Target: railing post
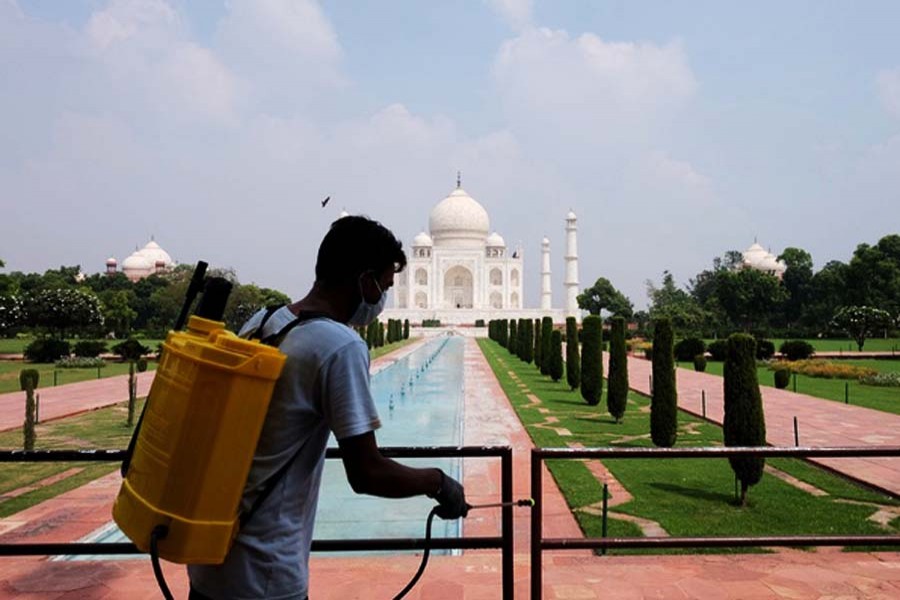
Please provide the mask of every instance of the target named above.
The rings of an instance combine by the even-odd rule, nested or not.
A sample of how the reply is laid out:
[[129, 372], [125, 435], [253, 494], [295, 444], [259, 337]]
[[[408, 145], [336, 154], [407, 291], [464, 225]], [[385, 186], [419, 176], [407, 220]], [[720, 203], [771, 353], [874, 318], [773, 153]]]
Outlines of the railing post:
[[531, 600], [540, 600], [542, 596], [542, 468], [542, 460], [538, 453], [539, 449], [533, 448], [531, 452], [531, 497], [534, 503], [531, 518]]
[[515, 580], [514, 575], [514, 536], [513, 513], [513, 475], [512, 452], [511, 447], [505, 447], [501, 456], [501, 501], [507, 504], [501, 509], [502, 553], [502, 594], [503, 600], [513, 600]]

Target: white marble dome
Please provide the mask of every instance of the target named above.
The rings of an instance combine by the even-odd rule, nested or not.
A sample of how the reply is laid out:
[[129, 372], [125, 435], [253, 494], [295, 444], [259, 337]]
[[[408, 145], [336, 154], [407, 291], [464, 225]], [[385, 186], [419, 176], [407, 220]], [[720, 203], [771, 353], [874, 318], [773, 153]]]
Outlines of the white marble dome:
[[125, 271], [141, 271], [153, 269], [154, 263], [149, 258], [142, 255], [137, 251], [130, 255], [123, 261], [122, 266]]
[[777, 277], [780, 279], [786, 270], [786, 265], [783, 261], [779, 261], [776, 256], [767, 251], [759, 244], [755, 242], [749, 248], [742, 253], [742, 264], [743, 268], [749, 268], [764, 272]]
[[442, 245], [449, 242], [461, 246], [476, 246], [484, 244], [489, 232], [490, 223], [488, 214], [484, 207], [475, 200], [459, 186], [448, 196], [433, 208], [429, 217], [429, 229], [435, 245]]
[[413, 247], [431, 247], [433, 244], [433, 240], [424, 230], [414, 237], [412, 244]]
[[150, 262], [150, 266], [153, 267], [160, 265], [167, 267], [174, 265], [174, 263], [170, 255], [164, 250], [152, 239], [137, 253], [137, 254], [146, 258]]
[[495, 231], [489, 236], [486, 241], [486, 245], [490, 247], [504, 247], [506, 246], [504, 238], [500, 234]]

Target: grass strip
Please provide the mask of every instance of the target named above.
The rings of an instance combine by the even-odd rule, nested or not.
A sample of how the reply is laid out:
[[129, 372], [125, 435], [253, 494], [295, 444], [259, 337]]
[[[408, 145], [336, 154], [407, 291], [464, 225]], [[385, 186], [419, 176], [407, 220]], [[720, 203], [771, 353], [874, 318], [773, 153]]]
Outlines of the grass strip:
[[[896, 521], [887, 529], [867, 519], [877, 511], [876, 507], [840, 503], [839, 499], [862, 500], [884, 505], [897, 505], [893, 500], [797, 460], [772, 461], [782, 470], [829, 492], [830, 496], [816, 497], [767, 473], [759, 484], [751, 488], [748, 506], [742, 508], [735, 503], [735, 477], [726, 459], [612, 459], [603, 464], [634, 498], [610, 510], [654, 521], [672, 536], [798, 535], [809, 534], [848, 535], [898, 533]], [[623, 424], [617, 424], [605, 411], [605, 399], [598, 407], [590, 407], [582, 400], [578, 391], [570, 391], [564, 380], [556, 384], [491, 340], [478, 341], [508, 398], [535, 444], [540, 447], [563, 447], [576, 443], [591, 447], [652, 447], [649, 434], [649, 398], [631, 392]], [[586, 535], [599, 535], [602, 519], [577, 509], [600, 502], [602, 486], [588, 470], [583, 460], [548, 465]], [[678, 442], [679, 447], [722, 446], [722, 428], [680, 411]], [[669, 550], [619, 550], [615, 553], [667, 553], [728, 552], [728, 549], [677, 549]], [[609, 535], [635, 535], [635, 525], [609, 520]], [[735, 548], [738, 553], [752, 550]], [[563, 428], [572, 435], [561, 435]], [[538, 412], [537, 406], [550, 412]]]

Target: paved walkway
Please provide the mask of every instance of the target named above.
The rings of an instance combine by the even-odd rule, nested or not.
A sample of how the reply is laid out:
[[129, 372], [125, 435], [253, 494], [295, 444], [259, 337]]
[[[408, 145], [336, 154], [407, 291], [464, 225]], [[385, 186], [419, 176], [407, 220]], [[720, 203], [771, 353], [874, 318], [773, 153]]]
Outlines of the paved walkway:
[[[584, 550], [545, 553], [543, 597], [549, 600], [604, 598], [625, 599], [789, 599], [856, 598], [883, 600], [900, 598], [900, 553], [780, 552], [773, 555], [666, 556], [598, 557]], [[81, 562], [57, 562], [25, 557], [0, 559], [0, 598], [53, 600], [65, 598], [147, 600], [160, 598], [148, 560]], [[465, 445], [508, 444], [514, 448], [515, 498], [527, 496], [530, 488], [528, 462], [531, 443], [473, 339], [465, 340]], [[116, 473], [60, 497], [0, 521], [0, 541], [71, 541], [109, 521], [110, 504], [120, 483]], [[418, 555], [353, 557], [314, 556], [311, 596], [316, 600], [377, 599], [393, 597], [407, 582], [418, 565]], [[407, 598], [425, 600], [495, 600], [500, 597], [500, 559], [497, 551], [469, 551], [460, 556], [433, 556], [424, 577]], [[466, 462], [464, 483], [472, 503], [496, 501], [499, 493], [499, 465], [496, 459], [477, 459]], [[545, 536], [578, 537], [580, 532], [548, 472], [544, 471]], [[529, 541], [527, 509], [516, 509], [516, 599], [528, 598]], [[499, 510], [473, 512], [464, 523], [465, 536], [496, 535], [499, 530]], [[164, 564], [164, 572], [177, 599], [185, 598], [187, 585], [183, 566]], [[398, 358], [395, 354], [373, 362], [373, 371]], [[403, 354], [413, 351], [414, 346], [399, 350]]]
[[[800, 446], [823, 447], [882, 445], [900, 445], [900, 416], [863, 407], [849, 405], [760, 385], [763, 400], [768, 444], [776, 446], [795, 446], [793, 420], [797, 417]], [[706, 398], [706, 419], [722, 424], [724, 416], [723, 377], [678, 367], [676, 376], [679, 408], [699, 416], [703, 414], [702, 397], [704, 390]], [[900, 497], [900, 458], [827, 458], [814, 461], [879, 488]], [[652, 366], [650, 361], [629, 356], [628, 361], [630, 387], [642, 393], [649, 394]]]
[[[40, 398], [40, 418], [42, 422], [88, 411], [128, 400], [128, 375], [117, 376], [51, 387], [37, 389]], [[0, 394], [0, 431], [21, 428], [24, 420], [25, 393], [19, 392]], [[147, 395], [154, 375], [152, 371], [137, 374], [137, 393], [139, 397]]]

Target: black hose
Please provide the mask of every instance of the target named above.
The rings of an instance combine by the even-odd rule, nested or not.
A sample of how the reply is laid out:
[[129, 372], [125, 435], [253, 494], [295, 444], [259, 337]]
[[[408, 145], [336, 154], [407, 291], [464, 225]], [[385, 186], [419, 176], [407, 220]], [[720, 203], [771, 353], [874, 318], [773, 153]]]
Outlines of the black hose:
[[430, 553], [430, 545], [433, 519], [436, 515], [437, 506], [435, 506], [428, 515], [426, 523], [425, 542], [425, 548], [419, 568], [413, 577], [405, 587], [395, 596], [393, 600], [401, 600], [413, 588], [421, 577], [427, 565]]
[[159, 587], [165, 600], [175, 600], [166, 582], [160, 565], [157, 544], [159, 539], [165, 539], [169, 529], [164, 525], [158, 525], [152, 530], [150, 540], [150, 553], [153, 570]]

